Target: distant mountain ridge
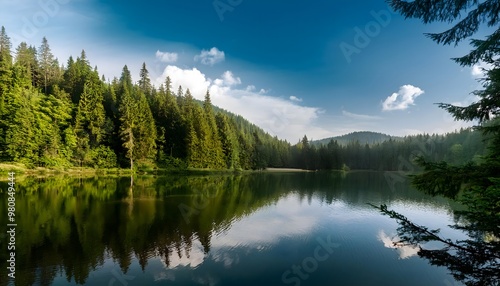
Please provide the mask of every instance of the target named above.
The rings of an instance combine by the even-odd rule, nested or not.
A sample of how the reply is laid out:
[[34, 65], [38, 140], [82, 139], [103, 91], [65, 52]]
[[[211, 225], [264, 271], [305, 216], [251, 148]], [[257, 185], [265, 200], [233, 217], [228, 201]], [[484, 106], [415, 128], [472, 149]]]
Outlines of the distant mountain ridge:
[[402, 140], [402, 137], [392, 136], [385, 134], [376, 132], [366, 131], [361, 131], [357, 132], [354, 132], [339, 136], [331, 137], [318, 140], [311, 141], [311, 144], [314, 145], [319, 146], [328, 144], [331, 140], [336, 140], [338, 144], [342, 145], [346, 145], [352, 142], [358, 141], [362, 145], [366, 144], [371, 145], [384, 142], [390, 140], [390, 139], [395, 140]]

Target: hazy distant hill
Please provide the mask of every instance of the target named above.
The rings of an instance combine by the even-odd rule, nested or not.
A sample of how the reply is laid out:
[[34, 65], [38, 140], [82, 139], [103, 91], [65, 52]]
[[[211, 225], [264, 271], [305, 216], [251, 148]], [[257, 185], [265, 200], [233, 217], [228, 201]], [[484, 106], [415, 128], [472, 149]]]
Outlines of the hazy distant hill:
[[363, 145], [366, 144], [372, 145], [373, 144], [380, 143], [386, 141], [390, 139], [397, 140], [402, 140], [402, 138], [381, 133], [366, 131], [359, 132], [354, 132], [340, 136], [332, 137], [319, 140], [312, 141], [311, 143], [318, 146], [321, 145], [325, 145], [329, 143], [332, 139], [337, 141], [341, 145], [346, 145], [350, 142], [360, 141], [358, 142]]

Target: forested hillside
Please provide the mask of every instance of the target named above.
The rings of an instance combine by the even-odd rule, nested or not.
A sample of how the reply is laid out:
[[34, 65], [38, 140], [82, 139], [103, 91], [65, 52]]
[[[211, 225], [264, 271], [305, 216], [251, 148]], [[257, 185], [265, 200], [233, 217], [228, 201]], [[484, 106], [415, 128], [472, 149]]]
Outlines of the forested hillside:
[[412, 156], [420, 154], [457, 163], [479, 158], [484, 148], [479, 135], [469, 129], [445, 136], [423, 135], [408, 137], [398, 140], [378, 141], [362, 144], [357, 141], [339, 142], [332, 140], [318, 147], [311, 144], [305, 135], [298, 144], [293, 145], [270, 135], [241, 117], [221, 110], [212, 106], [208, 90], [203, 102], [196, 101], [188, 88], [173, 87], [169, 78], [159, 87], [152, 86], [145, 63], [141, 68], [138, 82], [134, 83], [128, 67], [124, 66], [120, 77], [109, 81], [99, 74], [97, 67], [92, 67], [84, 51], [75, 59], [71, 56], [63, 66], [54, 56], [45, 37], [38, 49], [23, 42], [13, 52], [8, 35], [2, 26], [0, 34], [0, 160], [4, 162], [18, 162], [30, 167], [67, 167], [76, 166], [98, 168], [122, 167], [135, 169], [142, 166], [179, 169], [192, 168], [215, 169], [260, 169], [268, 167], [291, 167], [315, 170], [348, 168], [353, 169], [400, 170], [403, 159], [406, 165], [411, 164]]
[[366, 144], [373, 145], [371, 144], [381, 143], [390, 139], [396, 140], [403, 139], [400, 137], [396, 137], [381, 133], [376, 132], [364, 131], [357, 131], [359, 132], [354, 132], [339, 136], [327, 138], [319, 140], [315, 140], [311, 142], [312, 145], [319, 146], [328, 144], [332, 140], [337, 141], [338, 144], [343, 145], [347, 145], [354, 142], [358, 141], [362, 145]]
[[288, 149], [289, 143], [275, 139], [239, 116], [221, 112], [215, 113], [212, 107], [209, 92], [201, 105], [194, 99], [189, 89], [185, 90], [178, 86], [174, 92], [169, 79], [158, 88], [152, 86], [146, 66], [142, 66], [139, 82], [133, 83], [128, 67], [124, 65], [121, 77], [108, 82], [98, 74], [97, 67], [93, 69], [84, 51], [75, 59], [70, 57], [63, 67], [55, 58], [45, 37], [41, 46], [37, 48], [22, 42], [12, 54], [10, 40], [4, 28], [2, 28], [0, 38], [0, 157], [2, 161], [22, 162], [29, 166], [83, 166], [104, 168], [117, 166], [133, 168], [135, 163], [165, 167], [170, 166], [179, 168], [248, 169], [255, 168], [259, 160], [255, 157], [265, 145], [268, 150]]

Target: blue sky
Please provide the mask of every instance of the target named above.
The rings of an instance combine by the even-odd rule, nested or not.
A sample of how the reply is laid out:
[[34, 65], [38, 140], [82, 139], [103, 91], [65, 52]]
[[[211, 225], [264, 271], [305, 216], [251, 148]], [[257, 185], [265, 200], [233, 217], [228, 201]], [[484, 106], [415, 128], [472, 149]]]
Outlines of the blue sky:
[[[475, 99], [469, 93], [481, 87], [476, 79], [482, 75], [477, 67], [461, 67], [449, 59], [465, 54], [470, 49], [466, 41], [456, 47], [439, 45], [424, 36], [425, 32], [442, 32], [449, 26], [439, 23], [425, 26], [418, 20], [405, 20], [391, 10], [383, 0], [337, 1], [317, 0], [306, 1], [292, 0], [205, 0], [161, 1], [145, 0], [137, 2], [105, 0], [0, 0], [0, 25], [5, 26], [15, 48], [22, 41], [38, 46], [45, 35], [56, 57], [64, 64], [70, 55], [78, 56], [84, 48], [92, 65], [96, 65], [107, 78], [119, 77], [122, 68], [126, 63], [136, 77], [142, 62], [146, 62], [153, 81], [158, 85], [169, 75], [173, 80], [174, 88], [180, 85], [191, 90], [196, 98], [202, 99], [208, 88], [214, 104], [243, 116], [272, 134], [295, 143], [305, 134], [310, 138], [316, 139], [358, 131], [367, 130], [402, 136], [421, 132], [432, 133], [443, 133], [468, 125], [461, 122], [454, 122], [446, 112], [436, 107], [435, 102], [467, 104]], [[485, 29], [479, 32], [478, 37], [489, 31]]]

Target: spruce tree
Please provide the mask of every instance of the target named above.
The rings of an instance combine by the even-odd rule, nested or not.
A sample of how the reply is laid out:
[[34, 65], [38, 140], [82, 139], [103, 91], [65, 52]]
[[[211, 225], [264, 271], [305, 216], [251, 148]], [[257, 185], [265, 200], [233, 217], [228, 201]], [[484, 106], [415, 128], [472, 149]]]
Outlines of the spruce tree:
[[16, 53], [15, 66], [19, 67], [20, 71], [22, 72], [23, 78], [26, 78], [30, 82], [30, 86], [36, 86], [37, 76], [37, 68], [38, 70], [37, 64], [36, 51], [33, 47], [29, 47], [24, 41], [16, 48]]
[[104, 135], [105, 112], [103, 104], [104, 99], [99, 79], [96, 74], [94, 77], [88, 80], [84, 85], [84, 89], [79, 102], [75, 120], [75, 129], [79, 138], [81, 136], [88, 137], [90, 146], [95, 147], [100, 144]]
[[241, 168], [239, 160], [239, 146], [236, 134], [232, 127], [229, 123], [229, 119], [224, 115], [220, 113], [216, 113], [216, 118], [217, 128], [219, 133], [219, 137], [221, 141], [225, 164], [225, 168], [230, 169], [237, 169]]
[[[485, 140], [489, 143], [489, 151], [480, 162], [469, 162], [461, 166], [452, 165], [445, 161], [435, 162], [419, 156], [416, 161], [424, 168], [424, 172], [413, 177], [413, 182], [418, 189], [432, 195], [442, 195], [452, 198], [457, 198], [469, 208], [459, 213], [468, 222], [454, 227], [468, 231], [469, 239], [456, 242], [440, 237], [438, 231], [417, 225], [402, 215], [390, 210], [384, 205], [379, 207], [381, 212], [399, 221], [398, 233], [409, 243], [424, 243], [430, 241], [437, 241], [445, 245], [444, 249], [430, 250], [420, 247], [419, 255], [429, 260], [431, 264], [447, 266], [456, 279], [471, 285], [496, 285], [500, 278], [500, 227], [500, 159], [500, 122], [498, 118], [500, 111], [500, 51], [498, 47], [500, 40], [500, 28], [496, 30], [484, 39], [471, 39], [472, 51], [465, 56], [453, 59], [462, 66], [471, 66], [481, 61], [489, 63], [492, 67], [484, 73], [483, 90], [474, 92], [480, 99], [465, 107], [440, 102], [439, 106], [449, 112], [455, 119], [468, 121], [477, 120], [480, 125], [476, 127], [483, 132]], [[408, 18], [420, 18], [425, 23], [436, 22], [450, 22], [460, 18], [459, 22], [445, 32], [439, 33], [427, 34], [432, 40], [442, 44], [456, 44], [474, 35], [482, 24], [495, 28], [499, 22], [500, 7], [497, 1], [454, 1], [420, 0], [410, 1], [392, 0], [388, 1], [394, 9]], [[486, 234], [494, 239], [484, 240]]]
[[209, 128], [206, 132], [206, 137], [204, 149], [206, 158], [207, 156], [208, 167], [211, 168], [218, 169], [225, 168], [224, 158], [221, 141], [220, 140], [214, 113], [209, 92], [207, 89], [203, 105], [204, 113], [204, 119]]
[[140, 72], [140, 78], [138, 83], [139, 87], [139, 88], [148, 98], [149, 101], [150, 99], [153, 88], [149, 75], [149, 71], [148, 71], [145, 63], [143, 62]]
[[8, 119], [11, 115], [10, 116], [8, 112], [9, 92], [11, 90], [12, 72], [12, 64], [11, 45], [10, 38], [7, 36], [5, 28], [2, 25], [0, 33], [0, 158], [4, 158], [7, 156], [5, 148], [6, 144], [5, 138], [8, 126]]
[[47, 39], [44, 37], [38, 51], [38, 60], [41, 74], [42, 78], [42, 84], [45, 95], [48, 93], [48, 87], [53, 84], [58, 72], [57, 69], [59, 68], [56, 60], [53, 55], [49, 45]]
[[156, 129], [153, 117], [145, 96], [142, 92], [139, 87], [133, 86], [130, 73], [126, 65], [124, 66], [120, 80], [119, 85], [120, 92], [119, 93], [120, 133], [120, 138], [122, 139], [123, 145], [126, 151], [126, 156], [130, 161], [130, 166], [133, 170], [135, 160], [142, 160], [154, 158], [156, 145]]

